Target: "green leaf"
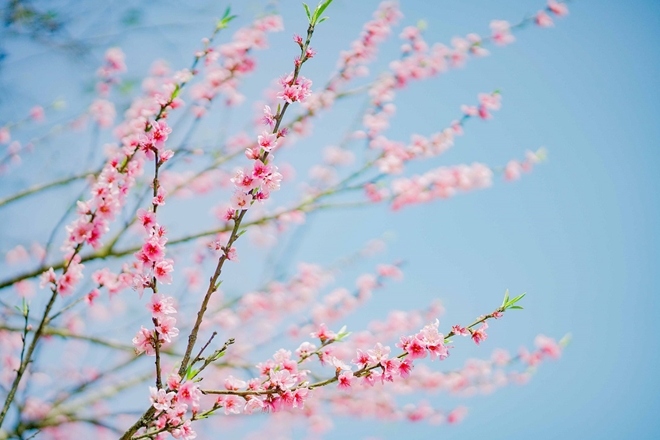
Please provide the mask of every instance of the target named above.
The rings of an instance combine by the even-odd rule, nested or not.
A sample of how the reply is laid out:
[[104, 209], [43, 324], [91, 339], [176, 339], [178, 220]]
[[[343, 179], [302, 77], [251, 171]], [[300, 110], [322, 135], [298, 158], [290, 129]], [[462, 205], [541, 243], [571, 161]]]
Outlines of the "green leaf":
[[222, 19], [218, 20], [216, 27], [217, 30], [221, 30], [227, 28], [230, 22], [236, 18], [238, 16], [234, 15], [227, 15], [222, 17]]
[[347, 327], [344, 325], [339, 331], [337, 334], [337, 337], [334, 339], [337, 341], [341, 341], [350, 335], [352, 333], [346, 331]]
[[524, 307], [515, 305], [513, 306], [508, 307], [508, 309], [524, 309], [522, 308]]
[[322, 17], [318, 22], [318, 24], [319, 24], [327, 20], [330, 17], [324, 16], [326, 17]]
[[505, 292], [504, 301], [503, 299], [502, 306], [500, 307], [505, 307], [507, 304], [509, 300], [509, 292], [508, 288]]
[[305, 10], [308, 19], [311, 23], [311, 13], [309, 7], [306, 3], [303, 3], [303, 6]]
[[223, 20], [227, 18], [228, 16], [229, 18], [230, 12], [230, 7], [228, 6], [225, 11], [222, 18]]
[[325, 11], [332, 1], [333, 0], [325, 0], [324, 2], [320, 3], [316, 10], [315, 17], [317, 18], [322, 15], [324, 11]]
[[172, 93], [172, 99], [173, 99], [177, 98], [179, 94], [181, 89], [179, 85], [177, 84], [175, 87], [174, 91]]
[[516, 297], [507, 303], [509, 304], [507, 305], [511, 306], [513, 305], [523, 298], [526, 294], [527, 293], [524, 293]]
[[192, 368], [192, 365], [187, 368], [185, 376], [186, 380], [190, 380], [194, 378], [199, 372], [198, 370]]

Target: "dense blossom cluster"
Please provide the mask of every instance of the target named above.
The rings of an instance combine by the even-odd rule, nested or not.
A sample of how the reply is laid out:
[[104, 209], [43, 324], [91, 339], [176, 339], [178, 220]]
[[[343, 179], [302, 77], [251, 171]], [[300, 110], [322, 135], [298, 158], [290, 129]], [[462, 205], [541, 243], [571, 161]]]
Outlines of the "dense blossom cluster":
[[[403, 352], [393, 357], [390, 347], [377, 342], [370, 348], [362, 348], [377, 336], [356, 335], [350, 343], [343, 340], [347, 335], [343, 329], [338, 332], [332, 331], [322, 322], [309, 335], [318, 340], [318, 344], [308, 341], [302, 343], [295, 352], [296, 357], [288, 350], [278, 350], [271, 359], [257, 365], [260, 376], [245, 381], [229, 375], [224, 381], [225, 390], [206, 390], [205, 393], [219, 395], [213, 408], [222, 408], [226, 414], [252, 413], [256, 409], [272, 412], [302, 408], [316, 392], [316, 388], [334, 382], [340, 394], [332, 398], [334, 403], [342, 402], [345, 391], [355, 389], [360, 393], [375, 387], [378, 394], [383, 392], [378, 386], [389, 382], [402, 384], [398, 387], [430, 387], [458, 392], [481, 382], [485, 390], [486, 380], [491, 380], [490, 370], [485, 369], [486, 365], [480, 364], [479, 370], [474, 370], [477, 364], [468, 363], [464, 372], [457, 372], [446, 375], [432, 372], [424, 367], [422, 376], [411, 376], [415, 360], [426, 358], [444, 360], [449, 355], [448, 338], [457, 334], [471, 335], [476, 344], [486, 337], [486, 319], [501, 317], [503, 309], [498, 309], [493, 314], [482, 317], [468, 328], [456, 324], [447, 336], [438, 331], [438, 320], [424, 326], [415, 334], [401, 337], [397, 345]], [[550, 338], [539, 336], [536, 342], [538, 350], [531, 355], [523, 349], [518, 357], [529, 365], [535, 365], [544, 357], [558, 358], [561, 347]], [[308, 365], [315, 357], [324, 366], [333, 367], [335, 376], [317, 383], [309, 381], [310, 371], [299, 369], [303, 365]], [[513, 361], [505, 352], [494, 353], [494, 361], [488, 361], [488, 365], [505, 366]], [[430, 416], [434, 411], [425, 416], [407, 408], [408, 419], [417, 420]], [[496, 385], [501, 386], [507, 381], [503, 372], [492, 379]], [[512, 373], [511, 380], [520, 382], [520, 377]], [[478, 329], [472, 329], [478, 323], [482, 323]], [[398, 324], [395, 333], [403, 328]]]

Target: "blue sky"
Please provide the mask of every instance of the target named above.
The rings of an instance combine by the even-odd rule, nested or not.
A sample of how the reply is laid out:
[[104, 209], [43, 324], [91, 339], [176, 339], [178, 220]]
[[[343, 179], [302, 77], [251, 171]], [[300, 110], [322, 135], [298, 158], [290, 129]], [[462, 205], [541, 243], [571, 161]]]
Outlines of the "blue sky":
[[[517, 35], [517, 43], [505, 48], [493, 48], [491, 57], [469, 61], [466, 67], [401, 91], [389, 136], [406, 141], [411, 133], [431, 134], [459, 115], [459, 105], [473, 103], [478, 93], [500, 89], [504, 106], [489, 122], [472, 121], [452, 151], [419, 168], [478, 161], [497, 166], [522, 156], [525, 150], [546, 146], [550, 159], [515, 183], [497, 181], [493, 188], [393, 213], [384, 207], [355, 211], [339, 211], [313, 219], [295, 259], [327, 263], [353, 251], [357, 244], [386, 233], [392, 237], [383, 260], [406, 259], [406, 281], [387, 288], [353, 323], [384, 315], [389, 309], [421, 307], [439, 297], [447, 308], [446, 323], [466, 322], [498, 305], [503, 291], [526, 292], [525, 309], [492, 324], [489, 339], [477, 349], [465, 343], [454, 348], [455, 357], [488, 356], [496, 346], [513, 350], [531, 343], [538, 332], [558, 338], [570, 331], [574, 337], [561, 360], [542, 365], [528, 386], [512, 386], [488, 396], [469, 399], [437, 398], [442, 405], [466, 404], [471, 412], [464, 423], [453, 427], [342, 421], [336, 432], [350, 438], [430, 438], [437, 435], [445, 438], [538, 439], [660, 438], [660, 381], [660, 352], [655, 330], [660, 304], [657, 276], [660, 266], [660, 216], [658, 164], [660, 77], [660, 1], [601, 2], [587, 0], [570, 3], [571, 13], [551, 29], [528, 28]], [[78, 62], [20, 39], [2, 44], [8, 55], [0, 69], [0, 121], [64, 94], [74, 110], [85, 103], [79, 80], [89, 79], [105, 47], [120, 43], [126, 50], [130, 74], [142, 75], [152, 58], [166, 55], [172, 66], [187, 66], [190, 53], [207, 28], [204, 15], [221, 15], [224, 4], [196, 2], [181, 26], [100, 39], [90, 58]], [[489, 20], [497, 18], [514, 22], [543, 5], [541, 0], [401, 1], [405, 24], [427, 21], [426, 41], [448, 43], [452, 36], [474, 32], [487, 34]], [[330, 21], [318, 27], [315, 46], [319, 54], [306, 72], [321, 83], [335, 63], [337, 53], [356, 37], [378, 2], [336, 0], [329, 11]], [[302, 32], [304, 16], [297, 0], [280, 2], [287, 30], [271, 44], [292, 50], [274, 50], [259, 57], [265, 68], [246, 82], [246, 95], [256, 98], [271, 72], [285, 73], [294, 49], [285, 43], [294, 31]], [[310, 161], [319, 157], [317, 146], [339, 142], [337, 126], [351, 117], [352, 102], [343, 114], [326, 116], [316, 125], [314, 140], [304, 144], [299, 157], [286, 160]], [[2, 251], [51, 224], [38, 222], [25, 229], [25, 214], [0, 212], [8, 228], [0, 235]], [[29, 171], [43, 171], [45, 166], [29, 158], [23, 170], [7, 176], [7, 189], [32, 181]], [[181, 11], [173, 2], [160, 8], [146, 7], [146, 23], [169, 23], [168, 11]], [[256, 11], [258, 2], [251, 1], [235, 7], [242, 23]], [[102, 35], [111, 25], [85, 31], [89, 23], [74, 21], [75, 31]], [[56, 173], [66, 173], [66, 159], [53, 154]], [[230, 117], [235, 121], [251, 110], [248, 106]], [[343, 241], [328, 232], [342, 231]], [[173, 222], [186, 220], [171, 213]], [[111, 3], [110, 13], [122, 9]], [[58, 199], [43, 201], [55, 207]]]

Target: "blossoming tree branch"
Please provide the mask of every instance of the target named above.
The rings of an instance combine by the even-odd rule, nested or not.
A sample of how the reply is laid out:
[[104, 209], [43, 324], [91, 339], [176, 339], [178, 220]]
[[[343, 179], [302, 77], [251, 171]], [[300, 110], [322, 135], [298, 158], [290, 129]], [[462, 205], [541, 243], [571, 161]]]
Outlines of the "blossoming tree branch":
[[[422, 175], [411, 172], [412, 163], [423, 164], [451, 149], [470, 125], [493, 118], [503, 102], [500, 90], [483, 92], [455, 111], [455, 120], [404, 141], [387, 137], [398, 93], [414, 82], [428, 81], [475, 58], [488, 56], [493, 47], [510, 45], [527, 26], [550, 27], [569, 11], [565, 3], [550, 0], [541, 10], [514, 25], [502, 20], [491, 21], [488, 37], [474, 33], [452, 39], [450, 45], [425, 41], [423, 25], [398, 28], [402, 15], [396, 2], [382, 2], [355, 41], [339, 56], [336, 69], [326, 82], [308, 76], [305, 69], [319, 57], [313, 46], [315, 34], [330, 31], [331, 0], [323, 0], [314, 9], [304, 5], [308, 27], [277, 53], [290, 53], [291, 69], [277, 73], [247, 130], [231, 126], [231, 135], [208, 147], [195, 147], [194, 134], [216, 106], [234, 107], [242, 104], [241, 83], [258, 68], [256, 53], [267, 48], [270, 33], [284, 30], [280, 15], [265, 15], [231, 33], [236, 21], [228, 8], [192, 55], [191, 64], [172, 72], [165, 61], [157, 60], [118, 122], [117, 115], [126, 64], [121, 48], [108, 49], [97, 72], [94, 96], [80, 115], [34, 139], [29, 128], [46, 121], [64, 105], [60, 102], [37, 105], [25, 116], [0, 124], [0, 144], [7, 146], [0, 160], [0, 176], [20, 171], [21, 161], [36, 160], [46, 143], [55, 143], [61, 134], [86, 127], [96, 133], [110, 132], [115, 141], [104, 146], [102, 162], [94, 149], [70, 177], [40, 181], [0, 197], [0, 211], [4, 216], [56, 189], [76, 185], [85, 187], [81, 197], [65, 202], [68, 208], [46, 242], [23, 243], [6, 250], [5, 261], [12, 269], [0, 282], [0, 361], [0, 439], [57, 438], [192, 439], [217, 426], [225, 426], [229, 417], [240, 420], [266, 413], [265, 433], [295, 424], [317, 434], [331, 430], [333, 417], [346, 416], [454, 424], [464, 418], [466, 407], [436, 408], [423, 398], [401, 406], [399, 394], [437, 391], [465, 395], [527, 381], [540, 362], [558, 357], [565, 342], [537, 335], [534, 348], [512, 355], [502, 349], [450, 371], [439, 363], [471, 342], [478, 345], [488, 337], [487, 329], [521, 306], [524, 293], [505, 295], [502, 303], [484, 304], [484, 314], [470, 322], [445, 324], [439, 302], [420, 310], [392, 311], [384, 321], [365, 322], [365, 330], [347, 329], [341, 322], [356, 309], [367, 305], [374, 292], [404, 278], [404, 261], [379, 262], [372, 272], [357, 276], [352, 285], [336, 285], [335, 276], [349, 273], [353, 262], [375, 258], [384, 242], [372, 239], [332, 265], [299, 263], [293, 273], [278, 273], [278, 263], [290, 263], [303, 224], [328, 211], [386, 204], [397, 211], [418, 203], [435, 203], [469, 191], [489, 188], [497, 180], [515, 181], [545, 159], [544, 149], [524, 152], [503, 165], [478, 163], [428, 168]], [[293, 169], [278, 158], [310, 135], [311, 127], [339, 101], [362, 95], [366, 105], [339, 145], [323, 146], [323, 161], [310, 167], [305, 187], [280, 203], [276, 193], [292, 181]], [[233, 294], [223, 291], [222, 282], [238, 276], [239, 256], [253, 245], [275, 241], [272, 271], [257, 289]], [[169, 231], [167, 211], [191, 196], [208, 200], [212, 194], [213, 223], [197, 229]], [[369, 72], [381, 45], [398, 33], [401, 53], [381, 72]], [[109, 318], [114, 332], [97, 331]]]

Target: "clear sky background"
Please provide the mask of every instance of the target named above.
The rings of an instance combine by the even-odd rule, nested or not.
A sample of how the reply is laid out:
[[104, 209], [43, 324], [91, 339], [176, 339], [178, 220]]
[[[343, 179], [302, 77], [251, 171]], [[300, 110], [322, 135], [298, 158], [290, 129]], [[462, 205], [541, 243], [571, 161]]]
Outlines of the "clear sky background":
[[[459, 115], [460, 104], [473, 104], [478, 93], [500, 89], [504, 106], [489, 122], [471, 121], [453, 149], [419, 168], [478, 161], [497, 166], [545, 145], [550, 159], [516, 183], [497, 181], [493, 188], [392, 213], [385, 207], [354, 211], [340, 211], [314, 218], [294, 259], [327, 263], [349, 253], [366, 240], [390, 233], [388, 248], [378, 261], [406, 260], [405, 281], [385, 289], [371, 302], [369, 310], [350, 319], [352, 326], [395, 308], [419, 308], [439, 297], [447, 309], [445, 324], [469, 321], [499, 305], [503, 291], [527, 292], [523, 310], [492, 324], [489, 339], [478, 348], [458, 343], [453, 354], [462, 361], [466, 355], [487, 357], [496, 346], [514, 350], [523, 345], [530, 346], [537, 333], [559, 338], [569, 331], [574, 337], [560, 361], [544, 363], [527, 386], [510, 386], [491, 395], [467, 399], [434, 397], [440, 405], [466, 404], [471, 411], [463, 424], [452, 427], [345, 421], [328, 438], [396, 438], [585, 439], [660, 439], [660, 354], [655, 321], [660, 314], [659, 159], [660, 2], [654, 0], [612, 1], [583, 0], [570, 3], [570, 14], [551, 29], [528, 28], [517, 34], [517, 42], [505, 48], [493, 48], [491, 57], [469, 61], [466, 67], [412, 86], [399, 94], [397, 114], [387, 135], [405, 141], [411, 133], [431, 134]], [[192, 50], [226, 6], [226, 2], [193, 2], [189, 9], [172, 2], [140, 4], [142, 28], [118, 34], [117, 19], [139, 4], [116, 2], [57, 3], [72, 19], [71, 35], [83, 35], [93, 46], [91, 54], [79, 60], [17, 37], [0, 42], [5, 57], [0, 64], [0, 121], [9, 120], [33, 106], [64, 96], [72, 112], [85, 106], [84, 82], [88, 84], [105, 48], [118, 44], [126, 50], [129, 74], [139, 78], [154, 58], [165, 57], [175, 69], [188, 65]], [[514, 23], [543, 6], [543, 0], [455, 0], [427, 1], [403, 0], [404, 25], [427, 21], [426, 41], [448, 43], [452, 36], [476, 32], [487, 36], [490, 19], [505, 19]], [[338, 55], [356, 36], [379, 2], [336, 0], [327, 13], [331, 20], [319, 27], [314, 44], [319, 53], [305, 74], [322, 84]], [[292, 33], [304, 31], [304, 15], [298, 1], [285, 0], [278, 7], [285, 18], [286, 31], [272, 39], [271, 51], [260, 56], [261, 68], [243, 87], [248, 98], [256, 98], [272, 76], [287, 72], [295, 47], [288, 42]], [[282, 157], [294, 162], [318, 159], [321, 146], [339, 142], [342, 122], [349, 120], [361, 101], [353, 101], [340, 115], [330, 115], [316, 124], [314, 140]], [[33, 235], [40, 236], [53, 224], [47, 215], [14, 211], [1, 213], [3, 252]], [[53, 152], [47, 168], [36, 155], [20, 169], [3, 178], [2, 194], [27, 183], [41, 181], [34, 174], [54, 170], [53, 175], [66, 175], [72, 157]], [[260, 9], [253, 0], [233, 5], [243, 24]], [[251, 112], [249, 105], [230, 116], [235, 122]], [[43, 201], [45, 207], [58, 205], [55, 196]], [[383, 53], [393, 57], [397, 49], [392, 45]], [[171, 213], [173, 223], [188, 221]]]

